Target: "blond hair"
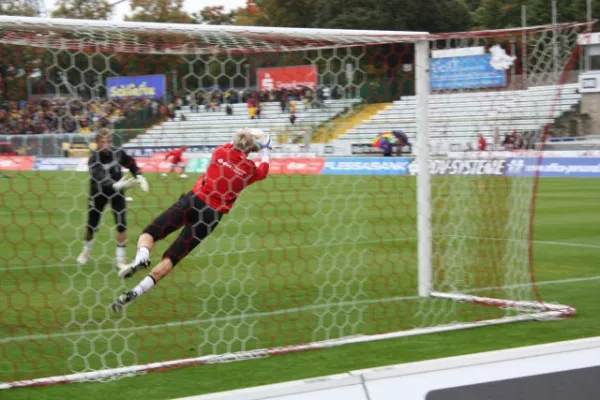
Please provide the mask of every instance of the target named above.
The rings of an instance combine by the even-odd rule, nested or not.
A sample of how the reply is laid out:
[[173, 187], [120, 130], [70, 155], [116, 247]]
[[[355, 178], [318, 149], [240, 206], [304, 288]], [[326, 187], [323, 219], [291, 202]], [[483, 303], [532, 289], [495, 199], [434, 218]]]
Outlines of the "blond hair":
[[247, 128], [243, 128], [236, 132], [233, 138], [232, 143], [234, 148], [240, 151], [247, 153], [258, 151], [260, 150], [260, 148], [256, 141], [256, 139], [251, 130]]
[[98, 141], [103, 138], [108, 137], [106, 136], [112, 135], [112, 131], [108, 128], [104, 127], [97, 131], [96, 137], [96, 141]]

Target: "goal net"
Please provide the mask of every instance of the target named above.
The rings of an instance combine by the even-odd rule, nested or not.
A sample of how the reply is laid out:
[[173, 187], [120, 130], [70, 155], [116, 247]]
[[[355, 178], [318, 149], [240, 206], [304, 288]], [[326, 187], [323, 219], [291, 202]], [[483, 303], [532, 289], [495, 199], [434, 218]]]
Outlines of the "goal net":
[[[489, 150], [527, 147], [543, 141], [555, 119], [577, 102], [577, 94], [565, 79], [577, 56], [577, 36], [587, 25], [569, 24], [514, 30], [433, 35], [421, 33], [129, 23], [0, 17], [0, 56], [3, 140], [12, 144], [19, 155], [1, 158], [4, 177], [0, 182], [3, 227], [0, 231], [0, 331], [0, 388], [109, 378], [160, 368], [238, 360], [374, 340], [517, 321], [558, 318], [575, 314], [572, 307], [542, 302], [535, 289], [532, 247], [536, 174], [507, 174], [524, 168], [509, 156]], [[119, 314], [110, 313], [109, 304], [133, 283], [120, 281], [115, 274], [115, 227], [109, 204], [96, 234], [90, 260], [83, 267], [77, 263], [87, 222], [89, 183], [87, 159], [97, 126], [113, 126], [117, 144], [136, 158], [151, 186], [148, 194], [136, 189], [127, 192], [128, 259], [135, 255], [135, 239], [153, 219], [192, 187], [215, 147], [229, 141], [237, 128], [258, 127], [276, 139], [270, 177], [246, 190], [216, 230], [162, 282]], [[187, 180], [169, 172], [163, 153], [187, 144], [185, 172]], [[172, 241], [175, 235], [158, 244], [153, 263]], [[484, 153], [475, 151], [481, 138], [488, 144]]]

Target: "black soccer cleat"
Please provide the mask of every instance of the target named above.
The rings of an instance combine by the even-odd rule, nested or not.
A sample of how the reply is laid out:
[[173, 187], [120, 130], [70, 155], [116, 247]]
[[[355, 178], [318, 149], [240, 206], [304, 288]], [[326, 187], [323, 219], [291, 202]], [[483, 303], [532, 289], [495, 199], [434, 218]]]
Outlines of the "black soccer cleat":
[[116, 313], [121, 312], [124, 307], [131, 302], [136, 298], [137, 298], [137, 294], [133, 291], [129, 291], [120, 295], [119, 295], [117, 299], [111, 306], [112, 311]]

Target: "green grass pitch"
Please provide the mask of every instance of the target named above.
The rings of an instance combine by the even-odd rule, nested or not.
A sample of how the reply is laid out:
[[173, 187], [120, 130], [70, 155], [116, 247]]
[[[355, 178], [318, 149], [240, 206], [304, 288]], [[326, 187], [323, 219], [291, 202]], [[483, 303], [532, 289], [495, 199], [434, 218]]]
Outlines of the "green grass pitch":
[[[247, 190], [216, 232], [176, 269], [175, 273], [131, 306], [124, 316], [111, 315], [107, 307], [117, 294], [139, 281], [119, 283], [113, 268], [114, 248], [112, 214], [105, 213], [94, 247], [93, 262], [81, 269], [74, 264], [81, 247], [88, 187], [87, 174], [72, 172], [18, 172], [10, 179], [0, 179], [0, 271], [0, 381], [31, 378], [125, 364], [156, 361], [215, 353], [284, 345], [363, 333], [373, 333], [496, 317], [498, 310], [463, 304], [450, 307], [447, 301], [417, 299], [415, 177], [273, 176]], [[76, 398], [85, 390], [87, 399], [119, 397], [165, 399], [337, 373], [356, 369], [597, 335], [600, 328], [598, 295], [600, 283], [597, 261], [600, 256], [600, 181], [591, 179], [541, 179], [535, 221], [534, 257], [539, 288], [544, 300], [577, 306], [577, 317], [564, 321], [523, 323], [384, 341], [230, 364], [200, 366], [113, 381], [2, 391], [1, 399], [49, 399]], [[464, 217], [479, 223], [467, 233], [476, 237], [497, 236], [507, 220], [509, 179], [445, 177], [433, 179], [440, 191], [469, 190], [463, 198], [473, 197], [471, 204], [443, 204], [446, 210], [464, 210]], [[130, 192], [134, 199], [129, 205], [129, 258], [135, 253], [135, 238], [149, 221], [191, 187], [194, 177], [183, 182], [173, 176], [167, 182], [150, 173], [151, 193]], [[506, 276], [497, 265], [474, 264], [461, 278], [475, 287], [501, 286]], [[468, 248], [476, 248], [472, 260], [499, 259], [490, 249], [503, 250], [502, 244], [467, 238]], [[157, 246], [153, 260], [157, 261], [169, 240]], [[455, 215], [444, 216], [449, 224], [465, 221]], [[502, 296], [501, 291], [490, 290], [489, 295]]]

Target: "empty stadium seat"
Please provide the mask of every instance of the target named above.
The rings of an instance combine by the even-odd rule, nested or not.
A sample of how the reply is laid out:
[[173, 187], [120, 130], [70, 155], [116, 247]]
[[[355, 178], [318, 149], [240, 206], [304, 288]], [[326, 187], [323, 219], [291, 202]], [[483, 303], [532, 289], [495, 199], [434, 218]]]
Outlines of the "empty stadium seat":
[[[458, 145], [475, 142], [479, 133], [485, 136], [488, 142], [492, 142], [497, 132], [501, 135], [515, 131], [539, 131], [547, 124], [551, 123], [578, 104], [581, 98], [577, 84], [562, 85], [560, 92], [556, 86], [536, 87], [524, 90], [451, 93], [431, 94], [429, 102], [429, 134], [432, 142], [444, 143], [448, 145]], [[386, 131], [401, 130], [414, 140], [416, 136], [416, 96], [405, 96], [388, 107], [338, 138], [335, 142], [370, 143], [376, 135]]]
[[[296, 114], [297, 120], [293, 126], [289, 121], [289, 112], [282, 113], [279, 103], [275, 102], [262, 102], [261, 119], [249, 119], [246, 103], [232, 104], [233, 116], [226, 115], [224, 104], [218, 111], [207, 111], [201, 106], [199, 112], [193, 112], [187, 106], [177, 111], [175, 120], [162, 123], [131, 140], [125, 147], [146, 146], [214, 145], [218, 145], [231, 140], [232, 135], [235, 130], [246, 127], [259, 128], [269, 134], [277, 135], [284, 133], [302, 132], [314, 130], [321, 124], [334, 118], [362, 101], [361, 99], [344, 99], [340, 100], [325, 100], [323, 107], [305, 109], [303, 103], [298, 100]], [[186, 121], [180, 121], [181, 114], [185, 115]]]

